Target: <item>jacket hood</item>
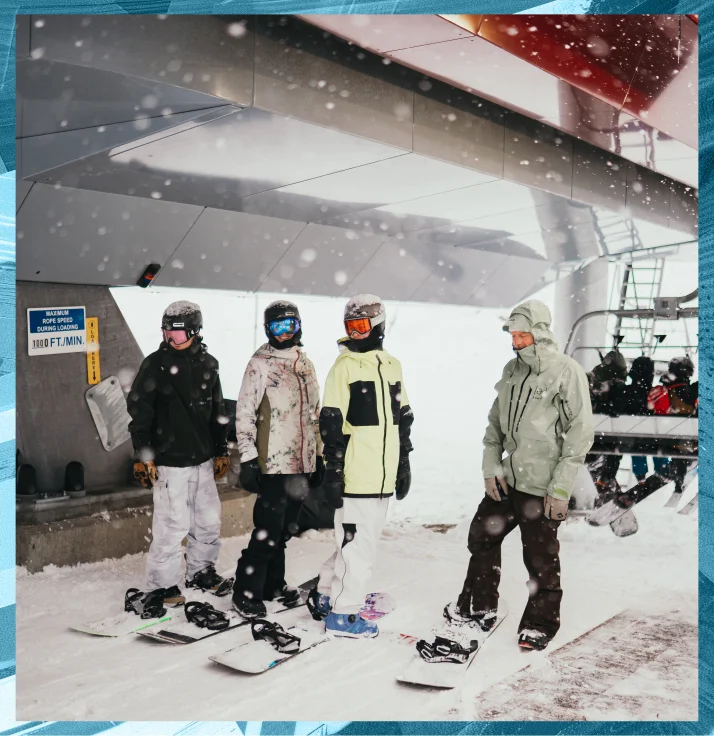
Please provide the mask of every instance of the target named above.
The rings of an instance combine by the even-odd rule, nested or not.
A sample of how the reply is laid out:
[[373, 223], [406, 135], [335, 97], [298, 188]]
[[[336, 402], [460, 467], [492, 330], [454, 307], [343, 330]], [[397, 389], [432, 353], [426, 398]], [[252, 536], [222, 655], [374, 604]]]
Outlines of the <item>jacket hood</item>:
[[518, 356], [534, 369], [538, 373], [545, 371], [555, 355], [559, 354], [559, 348], [555, 337], [550, 328], [552, 321], [551, 313], [547, 305], [538, 300], [529, 300], [515, 307], [502, 328], [504, 332], [519, 331], [528, 332], [533, 334], [535, 345], [516, 352]]

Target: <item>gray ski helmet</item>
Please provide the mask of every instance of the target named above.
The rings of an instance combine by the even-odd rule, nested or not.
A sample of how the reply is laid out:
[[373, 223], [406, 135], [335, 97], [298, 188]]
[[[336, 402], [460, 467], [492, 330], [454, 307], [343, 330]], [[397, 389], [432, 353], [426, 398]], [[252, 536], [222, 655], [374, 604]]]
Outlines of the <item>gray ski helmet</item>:
[[175, 330], [185, 330], [189, 338], [197, 334], [203, 327], [202, 313], [199, 305], [195, 303], [187, 301], [178, 301], [171, 304], [165, 309], [162, 319], [162, 330], [172, 331]]
[[386, 318], [386, 311], [381, 299], [377, 296], [369, 294], [360, 294], [350, 299], [347, 303], [344, 309], [344, 321], [369, 318], [372, 328], [385, 322]]
[[682, 356], [671, 359], [668, 366], [668, 372], [677, 379], [687, 381], [694, 375], [694, 365], [692, 360], [687, 356]]
[[291, 302], [286, 300], [277, 300], [268, 305], [264, 312], [264, 327], [273, 321], [289, 318], [293, 318], [300, 321], [300, 316], [298, 306]]

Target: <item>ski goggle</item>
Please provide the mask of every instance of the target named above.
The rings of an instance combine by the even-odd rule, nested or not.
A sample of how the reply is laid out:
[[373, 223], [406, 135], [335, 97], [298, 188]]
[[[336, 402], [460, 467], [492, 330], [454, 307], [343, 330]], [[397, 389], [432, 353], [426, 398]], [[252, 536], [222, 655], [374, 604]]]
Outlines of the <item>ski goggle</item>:
[[372, 320], [369, 318], [360, 318], [356, 319], [345, 320], [344, 325], [345, 323], [346, 334], [350, 337], [355, 333], [362, 335], [368, 334], [372, 329]]
[[299, 320], [292, 318], [287, 318], [285, 319], [272, 321], [268, 324], [268, 328], [271, 334], [276, 337], [295, 334], [298, 330], [300, 326]]
[[186, 330], [164, 330], [162, 331], [165, 342], [169, 343], [173, 343], [175, 345], [181, 345], [187, 342], [190, 338]]

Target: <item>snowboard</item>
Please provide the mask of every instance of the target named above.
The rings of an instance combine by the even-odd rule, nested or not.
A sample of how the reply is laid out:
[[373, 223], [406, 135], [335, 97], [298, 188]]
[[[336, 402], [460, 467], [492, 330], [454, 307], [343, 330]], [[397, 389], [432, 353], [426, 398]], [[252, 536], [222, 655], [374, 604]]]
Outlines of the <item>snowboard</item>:
[[[176, 609], [174, 617], [169, 626], [155, 627], [135, 632], [140, 636], [163, 643], [178, 645], [185, 645], [194, 643], [235, 629], [250, 624], [249, 620], [244, 619], [233, 609], [231, 595], [220, 599], [210, 595], [210, 602], [213, 607], [225, 613], [229, 620], [229, 627], [219, 630], [212, 630], [205, 628], [200, 628], [195, 624], [187, 621], [182, 609]], [[299, 603], [291, 607], [286, 607], [275, 601], [266, 601], [267, 613], [268, 617], [294, 610], [306, 605], [307, 594], [317, 583], [317, 577], [299, 584], [297, 588], [301, 595]], [[202, 600], [199, 596], [196, 600]]]
[[664, 508], [676, 508], [680, 503], [682, 499], [683, 493], [682, 491], [677, 491], [675, 490], [670, 497], [666, 503], [665, 502]]
[[693, 498], [678, 511], [678, 513], [684, 515], [688, 515], [698, 508], [698, 492]]
[[461, 663], [441, 662], [435, 663], [426, 661], [417, 653], [403, 672], [397, 676], [397, 680], [402, 683], [444, 689], [452, 689], [457, 687], [486, 641], [507, 617], [509, 610], [507, 603], [501, 601], [496, 622], [491, 630], [480, 637], [478, 649], [472, 653], [467, 662]]
[[86, 623], [82, 622], [70, 624], [69, 629], [91, 635], [109, 637], [119, 637], [134, 633], [138, 633], [159, 624], [168, 623], [172, 620], [172, 609], [167, 609], [166, 614], [158, 618], [150, 619], [141, 619], [139, 615], [129, 612], [106, 618], [98, 621]]
[[[293, 653], [280, 653], [269, 643], [263, 640], [252, 640], [220, 654], [209, 656], [210, 660], [241, 673], [250, 674], [260, 674], [319, 645], [333, 640], [333, 637], [322, 630], [322, 625], [316, 624], [321, 631], [307, 629], [303, 626], [290, 627], [285, 631], [300, 637], [300, 646], [298, 651]], [[393, 611], [397, 605], [395, 601], [388, 593], [377, 592], [367, 594], [364, 605], [360, 610], [360, 616], [371, 621], [379, 620]]]

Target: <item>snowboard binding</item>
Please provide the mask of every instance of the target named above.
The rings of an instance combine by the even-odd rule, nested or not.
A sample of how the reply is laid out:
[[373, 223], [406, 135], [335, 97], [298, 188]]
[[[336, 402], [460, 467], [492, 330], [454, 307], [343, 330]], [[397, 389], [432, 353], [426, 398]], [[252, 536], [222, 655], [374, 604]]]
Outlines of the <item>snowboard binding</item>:
[[227, 616], [222, 612], [217, 610], [207, 603], [199, 602], [186, 602], [184, 609], [187, 621], [196, 625], [201, 628], [218, 631], [228, 628], [230, 622]]
[[125, 594], [125, 603], [124, 608], [125, 612], [135, 613], [144, 619], [158, 618], [166, 614], [166, 609], [160, 603], [158, 598], [154, 598], [153, 602], [150, 601], [147, 606], [146, 599], [143, 592], [135, 588], [129, 588]]
[[477, 643], [473, 642], [472, 649], [467, 649], [457, 642], [447, 639], [443, 637], [437, 636], [434, 642], [430, 643], [422, 639], [416, 645], [417, 650], [422, 659], [430, 663], [442, 663], [444, 662], [462, 664], [466, 663], [471, 655], [477, 648]]
[[251, 624], [251, 629], [254, 640], [265, 640], [279, 652], [286, 654], [294, 654], [300, 651], [300, 638], [286, 631], [278, 624], [262, 619], [256, 619]]

